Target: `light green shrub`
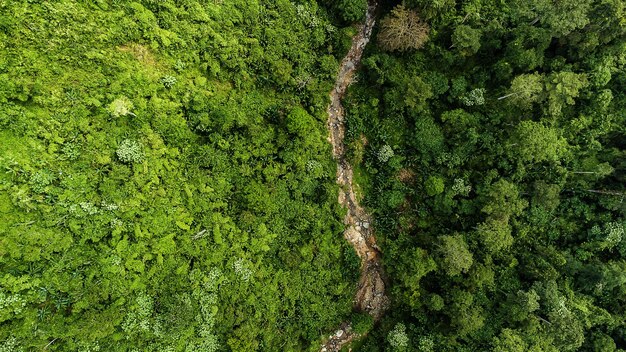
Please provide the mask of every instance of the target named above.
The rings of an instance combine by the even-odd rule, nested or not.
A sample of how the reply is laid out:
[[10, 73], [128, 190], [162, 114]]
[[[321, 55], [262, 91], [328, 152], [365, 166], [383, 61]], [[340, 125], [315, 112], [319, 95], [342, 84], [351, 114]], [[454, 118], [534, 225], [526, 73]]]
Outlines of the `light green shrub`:
[[113, 101], [108, 105], [107, 110], [113, 117], [117, 118], [123, 116], [129, 115], [134, 116], [134, 115], [131, 111], [134, 106], [132, 102], [125, 96], [121, 96]]

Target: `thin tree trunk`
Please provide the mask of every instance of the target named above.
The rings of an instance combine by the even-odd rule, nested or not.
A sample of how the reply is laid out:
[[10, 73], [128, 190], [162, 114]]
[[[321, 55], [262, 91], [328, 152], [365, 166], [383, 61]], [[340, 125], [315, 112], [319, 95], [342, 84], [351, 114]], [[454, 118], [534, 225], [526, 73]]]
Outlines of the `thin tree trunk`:
[[552, 323], [544, 318], [540, 316], [537, 315], [537, 319], [538, 318], [542, 321], [550, 325], [552, 325]]
[[502, 96], [496, 99], [498, 100], [502, 100], [512, 96], [518, 94], [518, 92], [513, 92], [515, 93], [512, 93]]

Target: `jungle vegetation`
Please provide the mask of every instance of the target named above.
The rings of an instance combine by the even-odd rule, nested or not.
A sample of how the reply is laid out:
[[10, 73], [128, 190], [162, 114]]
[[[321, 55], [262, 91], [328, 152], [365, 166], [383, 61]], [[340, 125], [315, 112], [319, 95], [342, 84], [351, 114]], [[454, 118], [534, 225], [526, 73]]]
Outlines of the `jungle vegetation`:
[[[546, 0], [475, 1], [455, 0], [429, 1], [384, 2], [377, 44], [368, 47], [359, 76], [347, 95], [348, 137], [365, 203], [373, 213], [377, 237], [390, 283], [392, 308], [379, 327], [370, 334], [359, 350], [430, 351], [623, 351], [626, 347], [626, 115], [626, 23], [625, 2], [617, 0], [556, 1]], [[431, 27], [419, 50], [412, 39], [426, 34], [423, 26], [413, 26], [417, 31], [396, 28], [414, 15]], [[390, 32], [404, 38], [389, 42]]]
[[286, 0], [256, 1], [61, 1], [0, 1], [0, 351], [204, 351], [303, 350], [319, 343], [321, 337], [352, 314], [352, 298], [358, 272], [358, 258], [341, 237], [343, 210], [338, 207], [330, 145], [326, 142], [325, 110], [338, 63], [353, 30], [344, 19], [312, 1], [294, 3]]
[[327, 138], [326, 108], [338, 65], [367, 6], [366, 0], [94, 0], [0, 0], [0, 351], [313, 351], [344, 320], [367, 335], [353, 346], [358, 351], [626, 351], [626, 84], [626, 4], [621, 0], [426, 0], [380, 1], [379, 23], [346, 99], [349, 153], [363, 201], [375, 218], [373, 225], [388, 278], [391, 307], [378, 324], [351, 309], [359, 271], [359, 259], [342, 237], [344, 210], [337, 205], [336, 167]]

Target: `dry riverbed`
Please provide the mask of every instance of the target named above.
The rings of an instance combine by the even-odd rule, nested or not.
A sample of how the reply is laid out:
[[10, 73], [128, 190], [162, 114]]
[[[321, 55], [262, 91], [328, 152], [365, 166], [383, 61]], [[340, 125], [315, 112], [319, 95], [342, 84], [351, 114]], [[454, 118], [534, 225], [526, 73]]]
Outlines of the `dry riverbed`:
[[[348, 87], [352, 81], [356, 70], [359, 65], [365, 47], [369, 41], [375, 22], [377, 4], [375, 0], [370, 0], [365, 21], [360, 27], [358, 33], [352, 38], [352, 45], [348, 53], [341, 62], [336, 83], [330, 94], [331, 102], [328, 108], [328, 126], [330, 133], [329, 139], [333, 148], [333, 155], [337, 163], [337, 182], [340, 186], [339, 203], [348, 210], [344, 222], [346, 226], [344, 236], [354, 248], [361, 261], [361, 272], [357, 292], [354, 303], [357, 309], [369, 313], [376, 321], [381, 317], [388, 305], [388, 299], [385, 293], [385, 285], [383, 279], [383, 272], [380, 260], [380, 255], [373, 232], [370, 215], [360, 206], [354, 190], [353, 179], [353, 169], [346, 159], [344, 140], [345, 131], [344, 110], [341, 101]], [[322, 352], [338, 351], [345, 345], [358, 336], [353, 332], [349, 323], [343, 323], [321, 348]]]

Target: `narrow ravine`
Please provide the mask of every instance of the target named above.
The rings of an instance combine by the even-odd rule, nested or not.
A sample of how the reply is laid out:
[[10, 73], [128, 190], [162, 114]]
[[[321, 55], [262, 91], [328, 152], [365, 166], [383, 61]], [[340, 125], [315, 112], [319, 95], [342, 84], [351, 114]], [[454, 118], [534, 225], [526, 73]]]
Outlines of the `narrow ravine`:
[[[370, 0], [367, 11], [365, 20], [352, 40], [352, 46], [340, 65], [335, 85], [330, 94], [331, 102], [328, 108], [328, 126], [330, 133], [329, 139], [333, 148], [333, 155], [337, 163], [337, 182], [340, 186], [339, 203], [348, 210], [344, 222], [346, 226], [344, 237], [354, 248], [361, 261], [361, 270], [357, 293], [354, 302], [356, 309], [369, 313], [376, 321], [381, 317], [388, 305], [388, 299], [385, 293], [385, 285], [383, 279], [383, 270], [380, 261], [380, 254], [373, 233], [370, 216], [359, 204], [354, 191], [353, 180], [353, 169], [346, 158], [344, 140], [345, 131], [344, 110], [341, 101], [357, 70], [365, 47], [369, 41], [374, 26], [377, 7], [377, 0]], [[345, 345], [358, 336], [352, 330], [348, 322], [342, 324], [321, 348], [322, 352], [338, 351]]]

